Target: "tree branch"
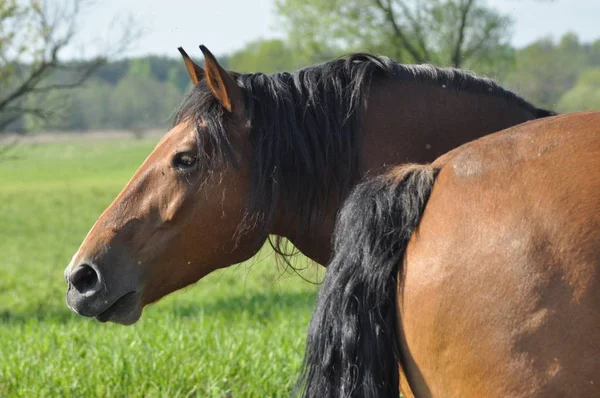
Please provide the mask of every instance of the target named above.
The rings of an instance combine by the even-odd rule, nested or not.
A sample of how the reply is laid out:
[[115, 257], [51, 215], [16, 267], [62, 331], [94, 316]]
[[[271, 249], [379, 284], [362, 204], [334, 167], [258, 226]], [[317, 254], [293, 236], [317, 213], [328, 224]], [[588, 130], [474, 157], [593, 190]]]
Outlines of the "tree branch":
[[104, 65], [106, 61], [103, 59], [99, 59], [88, 66], [76, 81], [72, 83], [59, 84], [55, 84], [49, 85], [42, 87], [37, 87], [30, 90], [31, 93], [40, 93], [52, 91], [56, 91], [75, 88], [83, 84], [100, 66]]
[[14, 114], [14, 115], [3, 120], [0, 120], [0, 131], [4, 129], [14, 122], [18, 120], [21, 116], [21, 114]]
[[16, 100], [28, 94], [39, 82], [43, 77], [47, 70], [49, 70], [53, 64], [43, 61], [35, 68], [34, 68], [27, 78], [11, 93], [6, 97], [0, 101], [0, 111], [2, 111], [10, 104]]
[[[411, 11], [408, 7], [404, 2], [400, 1], [399, 4], [404, 14], [408, 20], [410, 22], [416, 36], [416, 40], [419, 45], [426, 62], [432, 62], [429, 50], [425, 40], [425, 35], [423, 32], [423, 25], [416, 19], [422, 19], [422, 16], [420, 15], [416, 18], [412, 15]], [[420, 5], [417, 5], [418, 14], [421, 14], [421, 9]]]
[[415, 62], [424, 62], [424, 61], [421, 55], [412, 45], [396, 21], [393, 9], [392, 10], [391, 0], [386, 0], [386, 4], [383, 4], [382, 0], [373, 0], [378, 7], [385, 13], [387, 21], [389, 22], [397, 38], [401, 41], [403, 45], [413, 58]]
[[467, 18], [473, 4], [473, 0], [466, 0], [466, 3], [462, 3], [461, 12], [461, 16], [459, 28], [458, 33], [458, 38], [455, 44], [455, 47], [451, 58], [453, 66], [457, 68], [461, 66], [463, 61], [462, 52], [462, 47], [464, 42], [465, 36], [465, 31], [467, 23]]
[[48, 113], [50, 113], [47, 109], [39, 108], [15, 107], [5, 109], [6, 113], [13, 115], [1, 121], [0, 122], [0, 130], [8, 126], [19, 118], [24, 115], [30, 115], [34, 116], [39, 119], [45, 120], [49, 117]]
[[490, 34], [494, 27], [489, 25], [485, 28], [480, 40], [475, 44], [469, 48], [465, 49], [462, 54], [462, 60], [463, 62], [471, 57], [476, 54], [479, 50], [483, 48], [486, 41], [492, 36]]

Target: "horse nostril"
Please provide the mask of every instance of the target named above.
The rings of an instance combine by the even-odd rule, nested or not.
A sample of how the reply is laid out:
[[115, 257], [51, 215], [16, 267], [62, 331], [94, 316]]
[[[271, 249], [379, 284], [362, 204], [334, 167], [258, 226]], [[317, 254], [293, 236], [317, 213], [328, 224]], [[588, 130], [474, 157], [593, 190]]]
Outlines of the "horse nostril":
[[97, 272], [90, 266], [86, 264], [82, 264], [73, 271], [69, 276], [69, 280], [72, 285], [78, 292], [82, 294], [88, 292], [94, 288], [98, 284], [99, 280]]

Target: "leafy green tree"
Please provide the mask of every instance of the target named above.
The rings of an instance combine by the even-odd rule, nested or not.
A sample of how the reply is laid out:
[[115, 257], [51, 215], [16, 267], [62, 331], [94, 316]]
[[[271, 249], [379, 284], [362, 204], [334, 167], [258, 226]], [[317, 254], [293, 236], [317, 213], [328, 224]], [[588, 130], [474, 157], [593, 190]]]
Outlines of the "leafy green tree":
[[109, 112], [110, 106], [110, 97], [113, 87], [100, 79], [93, 78], [84, 85], [74, 91], [70, 101], [69, 112], [69, 117], [62, 119], [64, 122], [61, 127], [66, 130], [77, 130], [81, 131], [92, 130], [99, 130], [107, 128], [111, 123], [112, 119]]
[[560, 96], [564, 89], [553, 84], [554, 80], [560, 72], [555, 65], [557, 61], [557, 56], [554, 44], [550, 38], [541, 39], [519, 51], [516, 58], [516, 64], [513, 70], [504, 81], [506, 85], [537, 105], [545, 107], [553, 107]]
[[139, 78], [144, 79], [149, 79], [153, 77], [151, 64], [149, 58], [136, 58], [138, 59], [133, 59], [129, 61], [129, 65], [128, 74], [133, 75]]
[[232, 70], [244, 73], [252, 73], [259, 72], [268, 73], [293, 70], [310, 63], [310, 60], [297, 53], [282, 40], [278, 39], [260, 40], [252, 42], [247, 45], [242, 49], [232, 54], [229, 58], [229, 62], [228, 67]]
[[480, 65], [506, 60], [510, 61], [509, 32], [512, 22], [509, 18], [486, 6], [484, 0], [276, 0], [276, 9], [290, 42], [296, 43], [299, 52], [310, 55], [317, 60], [330, 57], [332, 53], [337, 54], [350, 51], [368, 51], [382, 53], [403, 62], [429, 63], [474, 68]]
[[110, 126], [114, 128], [137, 129], [144, 129], [166, 127], [169, 123], [169, 117], [181, 100], [181, 94], [177, 88], [168, 82], [161, 82], [155, 79], [145, 79], [131, 74], [126, 76], [110, 91], [109, 104]]
[[589, 110], [600, 110], [600, 67], [595, 67], [597, 68], [588, 69], [580, 75], [574, 87], [562, 96], [557, 106], [557, 109], [562, 112], [571, 112]]
[[589, 65], [594, 66], [600, 66], [600, 39], [599, 39], [589, 45]]
[[516, 91], [537, 105], [549, 108], [554, 108], [564, 93], [572, 88], [581, 73], [590, 66], [589, 57], [589, 46], [583, 45], [575, 34], [567, 33], [556, 43], [550, 38], [541, 39], [522, 49], [517, 52], [515, 66], [503, 82], [510, 88]]
[[126, 75], [129, 69], [129, 59], [124, 59], [122, 60], [115, 60], [111, 62], [106, 63], [100, 66], [94, 73], [94, 77], [107, 83], [111, 85], [116, 85], [121, 78]]
[[182, 68], [180, 62], [178, 62], [177, 66], [173, 65], [170, 66], [167, 72], [167, 81], [181, 92], [187, 92], [191, 89], [193, 85], [190, 79], [186, 70]]

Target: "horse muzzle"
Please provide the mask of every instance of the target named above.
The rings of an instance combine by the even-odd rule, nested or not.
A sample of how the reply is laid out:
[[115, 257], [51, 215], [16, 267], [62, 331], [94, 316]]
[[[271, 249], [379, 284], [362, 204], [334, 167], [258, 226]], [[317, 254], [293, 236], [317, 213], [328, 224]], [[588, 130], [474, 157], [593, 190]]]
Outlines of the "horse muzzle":
[[134, 284], [125, 277], [112, 281], [106, 279], [102, 274], [99, 266], [91, 262], [85, 262], [75, 267], [69, 266], [65, 271], [65, 278], [68, 284], [66, 301], [69, 308], [74, 312], [83, 316], [96, 318], [100, 322], [113, 322], [125, 325], [130, 325], [134, 323], [141, 317], [142, 309], [140, 302], [140, 294], [133, 288]]

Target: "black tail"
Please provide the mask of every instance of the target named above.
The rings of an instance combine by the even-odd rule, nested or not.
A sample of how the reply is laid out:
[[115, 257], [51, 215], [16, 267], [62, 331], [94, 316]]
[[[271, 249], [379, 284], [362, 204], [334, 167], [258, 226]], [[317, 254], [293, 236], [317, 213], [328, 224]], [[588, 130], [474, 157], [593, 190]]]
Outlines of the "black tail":
[[548, 117], [553, 116], [555, 116], [559, 113], [549, 110], [537, 108], [535, 115], [535, 117], [539, 119], [540, 118]]
[[302, 374], [298, 386], [303, 397], [325, 398], [342, 397], [399, 397], [398, 372], [399, 351], [397, 342], [396, 311], [396, 291], [397, 269], [403, 258], [407, 243], [418, 225], [438, 172], [430, 166], [409, 165], [359, 184], [345, 202], [338, 216], [334, 237], [334, 256], [328, 267], [309, 328]]

